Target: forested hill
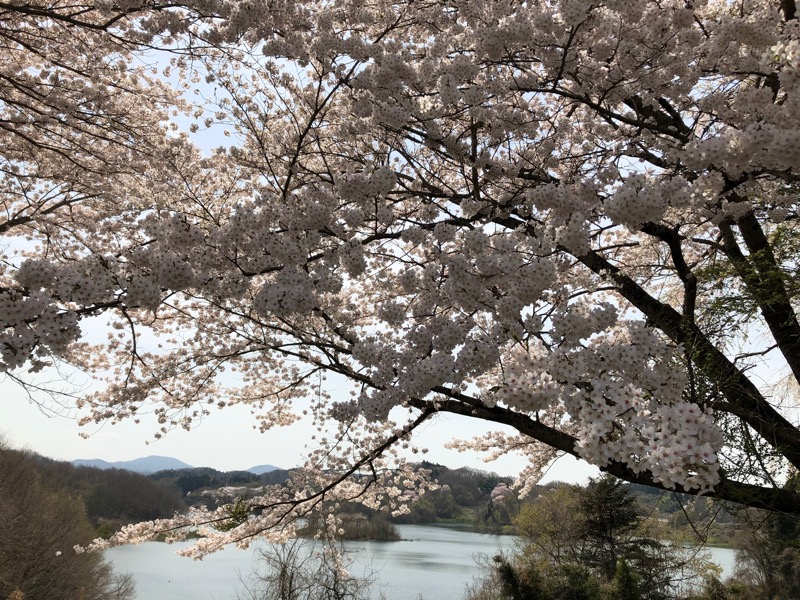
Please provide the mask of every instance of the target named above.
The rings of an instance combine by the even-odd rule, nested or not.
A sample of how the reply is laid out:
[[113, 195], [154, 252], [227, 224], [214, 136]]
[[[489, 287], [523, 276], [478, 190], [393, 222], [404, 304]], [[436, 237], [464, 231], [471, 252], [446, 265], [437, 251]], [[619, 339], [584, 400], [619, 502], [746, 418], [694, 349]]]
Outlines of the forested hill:
[[[282, 485], [289, 476], [289, 471], [277, 469], [258, 475], [249, 471], [223, 472], [206, 467], [159, 471], [148, 476], [122, 469], [102, 469], [53, 460], [33, 453], [0, 447], [0, 457], [13, 454], [31, 464], [51, 489], [65, 491], [67, 496], [82, 498], [90, 522], [102, 535], [124, 524], [170, 516], [192, 505], [204, 504], [208, 506], [258, 494], [266, 485]], [[423, 461], [419, 467], [429, 470], [432, 478], [438, 482], [439, 488], [415, 499], [408, 514], [400, 517], [395, 521], [409, 523], [464, 522], [486, 530], [507, 530], [519, 510], [520, 501], [511, 488], [513, 478], [467, 467], [455, 469]], [[683, 514], [686, 509], [699, 510], [698, 500], [663, 494], [651, 488], [634, 485], [631, 490], [640, 506], [650, 512], [657, 506], [662, 515]], [[530, 499], [535, 499], [543, 488], [536, 488]], [[361, 508], [353, 506], [344, 510], [362, 512]]]
[[[276, 469], [259, 474], [248, 471], [223, 472], [206, 467], [166, 470], [146, 475], [123, 469], [82, 466], [55, 460], [30, 452], [0, 448], [0, 452], [25, 456], [51, 488], [64, 490], [71, 496], [78, 496], [83, 500], [89, 521], [103, 533], [116, 529], [122, 524], [171, 516], [193, 504], [215, 505], [227, 495], [238, 497], [256, 494], [262, 486], [283, 484], [289, 476], [288, 470]], [[470, 468], [451, 469], [428, 462], [421, 464], [441, 486], [441, 490], [419, 498], [406, 522], [433, 522], [439, 520], [473, 520], [476, 509], [488, 505], [493, 490], [500, 484], [511, 485], [513, 478]]]
[[196, 502], [203, 492], [233, 486], [255, 487], [277, 483], [282, 484], [288, 476], [288, 471], [274, 470], [257, 475], [247, 471], [222, 472], [209, 468], [191, 468], [175, 470], [164, 470], [148, 475], [135, 472], [128, 469], [77, 465], [70, 462], [54, 460], [31, 452], [7, 448], [0, 445], [0, 455], [22, 460], [31, 466], [52, 490], [61, 490], [71, 497], [79, 497], [83, 502], [89, 522], [103, 534], [115, 530], [124, 524], [172, 516], [177, 512], [185, 510], [190, 502]]
[[23, 451], [0, 446], [0, 454], [13, 455], [31, 465], [50, 488], [64, 491], [70, 496], [82, 498], [89, 521], [103, 532], [116, 529], [123, 524], [172, 516], [177, 512], [185, 510], [190, 502], [197, 502], [204, 492], [232, 486], [252, 488], [273, 484], [282, 484], [288, 477], [288, 471], [277, 469], [257, 475], [248, 471], [223, 472], [204, 467], [161, 471], [147, 475], [135, 472], [127, 469], [78, 465], [45, 457], [29, 451]]
[[233, 471], [223, 472], [207, 467], [198, 467], [196, 468], [166, 470], [151, 474], [149, 477], [156, 481], [171, 485], [180, 490], [183, 497], [197, 496], [220, 488], [235, 487], [255, 488], [266, 485], [283, 484], [289, 476], [289, 471], [282, 469], [276, 469], [258, 474], [249, 471]]
[[0, 447], [0, 453], [5, 457], [12, 455], [30, 464], [50, 489], [65, 491], [68, 496], [81, 497], [88, 517], [93, 526], [102, 530], [113, 529], [122, 524], [170, 516], [186, 507], [179, 490], [173, 486], [127, 470], [115, 469], [104, 470], [83, 466], [76, 466], [68, 462], [55, 460], [30, 452]]
[[185, 510], [190, 502], [196, 502], [203, 497], [203, 492], [234, 486], [250, 488], [273, 484], [282, 484], [288, 477], [288, 471], [276, 469], [258, 475], [248, 471], [221, 472], [214, 469], [203, 467], [161, 471], [147, 475], [121, 468], [78, 465], [45, 457], [30, 451], [24, 451], [6, 447], [0, 444], [0, 456], [23, 461], [36, 471], [41, 479], [50, 489], [63, 491], [69, 497], [79, 497], [82, 501], [91, 524], [103, 533], [113, 530], [124, 524], [172, 516], [177, 512]]

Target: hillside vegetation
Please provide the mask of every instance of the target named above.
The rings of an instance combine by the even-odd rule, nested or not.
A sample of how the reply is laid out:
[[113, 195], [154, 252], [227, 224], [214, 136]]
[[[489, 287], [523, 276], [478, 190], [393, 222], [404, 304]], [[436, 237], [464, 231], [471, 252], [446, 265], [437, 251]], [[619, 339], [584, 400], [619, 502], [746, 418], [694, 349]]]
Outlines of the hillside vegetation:
[[73, 546], [89, 544], [96, 534], [88, 519], [83, 499], [73, 486], [79, 481], [74, 477], [52, 477], [52, 464], [45, 465], [41, 458], [29, 453], [10, 449], [0, 443], [0, 597], [18, 600], [45, 600], [75, 598], [83, 600], [131, 600], [134, 595], [134, 583], [129, 577], [116, 575], [101, 554], [73, 552]]
[[[75, 465], [29, 453], [31, 466], [48, 485], [60, 489], [81, 500], [90, 524], [103, 536], [125, 524], [168, 517], [191, 506], [215, 507], [226, 502], [242, 502], [263, 492], [265, 486], [282, 485], [290, 476], [289, 470], [277, 469], [258, 475], [248, 471], [220, 471], [206, 467], [161, 471], [148, 475], [120, 469], [102, 469]], [[430, 462], [422, 462], [418, 467], [428, 471], [439, 487], [418, 496], [409, 496], [408, 513], [389, 517], [389, 524], [459, 524], [482, 531], [501, 533], [514, 533], [513, 523], [522, 504], [535, 501], [542, 492], [560, 484], [535, 487], [530, 495], [521, 502], [512, 487], [513, 478], [469, 467], [454, 469]], [[709, 499], [668, 493], [644, 486], [632, 485], [629, 489], [642, 513], [655, 517], [675, 532], [688, 531], [702, 521], [709, 542], [730, 544], [736, 529], [730, 514]], [[376, 511], [357, 505], [340, 504], [338, 510], [345, 520], [346, 538], [392, 539], [396, 537], [386, 525], [386, 518], [376, 516]]]

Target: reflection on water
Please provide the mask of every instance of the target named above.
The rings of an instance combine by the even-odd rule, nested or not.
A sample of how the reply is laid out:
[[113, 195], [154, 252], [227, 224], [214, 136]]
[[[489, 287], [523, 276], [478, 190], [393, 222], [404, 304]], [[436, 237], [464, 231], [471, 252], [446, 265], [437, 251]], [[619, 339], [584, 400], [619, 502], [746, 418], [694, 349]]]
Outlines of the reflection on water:
[[[421, 595], [424, 600], [459, 600], [463, 595], [464, 589], [480, 572], [474, 560], [480, 555], [491, 556], [500, 549], [513, 547], [513, 537], [482, 534], [450, 528], [418, 525], [400, 525], [399, 530], [403, 540], [398, 542], [349, 542], [345, 547], [356, 554], [356, 560], [349, 570], [355, 575], [371, 571], [377, 572], [381, 585], [375, 587], [375, 599], [382, 591], [388, 600], [416, 600]], [[242, 589], [240, 578], [246, 578], [255, 566], [257, 544], [250, 550], [227, 549], [199, 561], [178, 557], [175, 552], [190, 542], [172, 545], [153, 543], [112, 549], [106, 553], [119, 572], [130, 572], [137, 581], [137, 599], [142, 600], [226, 600], [235, 598], [237, 589]], [[713, 560], [722, 567], [724, 577], [732, 574], [734, 557], [732, 549], [710, 548]]]
[[397, 526], [403, 539], [399, 542], [353, 542], [346, 547], [350, 550], [360, 550], [357, 560], [371, 562], [372, 569], [378, 570], [383, 592], [389, 600], [415, 600], [420, 594], [427, 600], [456, 600], [462, 598], [465, 587], [479, 572], [475, 559], [482, 555], [494, 555], [499, 549], [510, 548], [513, 544], [513, 537], [475, 533], [452, 528], [415, 525]]

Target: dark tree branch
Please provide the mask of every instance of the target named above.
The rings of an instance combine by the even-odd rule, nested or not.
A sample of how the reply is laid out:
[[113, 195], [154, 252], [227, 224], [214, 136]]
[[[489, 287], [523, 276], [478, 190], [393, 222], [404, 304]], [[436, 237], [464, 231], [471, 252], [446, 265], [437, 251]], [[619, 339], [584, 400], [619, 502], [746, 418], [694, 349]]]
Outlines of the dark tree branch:
[[784, 281], [785, 276], [777, 261], [769, 241], [752, 211], [738, 219], [736, 223], [749, 252], [749, 256], [745, 258], [739, 250], [731, 231], [729, 222], [722, 223], [720, 228], [723, 233], [723, 247], [725, 252], [734, 255], [731, 259], [758, 305], [765, 320], [776, 342], [793, 373], [795, 380], [800, 381], [800, 324], [791, 303]]
[[671, 229], [661, 224], [647, 223], [642, 228], [643, 232], [656, 237], [667, 244], [677, 274], [684, 286], [684, 300], [683, 315], [687, 324], [693, 324], [696, 306], [697, 290], [697, 278], [686, 262], [683, 255], [680, 238], [677, 228]]
[[[410, 405], [424, 411], [430, 410], [432, 405], [439, 411], [466, 416], [509, 426], [536, 440], [580, 459], [575, 449], [577, 438], [523, 414], [498, 406], [488, 407], [475, 400], [468, 404], [458, 399], [437, 400], [435, 404], [417, 399], [408, 401]], [[768, 488], [735, 481], [723, 477], [714, 490], [704, 495], [763, 509], [800, 515], [800, 494], [782, 488]], [[626, 481], [663, 489], [669, 489], [654, 479], [650, 471], [635, 472], [629, 464], [617, 461], [610, 461], [602, 470]], [[685, 488], [678, 485], [670, 490], [676, 492], [695, 495], [699, 494], [698, 490]]]
[[599, 275], [605, 274], [617, 283], [619, 293], [646, 316], [652, 325], [662, 331], [673, 341], [684, 346], [690, 354], [693, 362], [719, 389], [729, 401], [730, 411], [749, 425], [773, 447], [784, 455], [793, 466], [800, 469], [800, 431], [768, 403], [758, 389], [742, 371], [718, 349], [696, 325], [685, 323], [680, 313], [668, 305], [655, 299], [617, 267], [594, 251], [577, 258], [584, 265]]
[[796, 5], [795, 0], [780, 0], [780, 4], [781, 10], [786, 21], [792, 20], [796, 18]]

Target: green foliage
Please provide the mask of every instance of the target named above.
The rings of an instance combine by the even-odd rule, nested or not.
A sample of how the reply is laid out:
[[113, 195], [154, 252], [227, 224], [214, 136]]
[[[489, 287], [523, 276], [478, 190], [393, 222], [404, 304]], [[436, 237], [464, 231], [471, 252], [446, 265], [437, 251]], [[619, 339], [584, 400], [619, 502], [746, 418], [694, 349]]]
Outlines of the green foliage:
[[493, 558], [491, 563], [485, 565], [486, 576], [475, 585], [469, 587], [464, 600], [604, 600], [602, 584], [590, 569], [576, 564], [555, 564], [544, 561], [532, 561], [520, 556], [510, 557], [500, 554]]
[[580, 549], [576, 542], [581, 539], [587, 525], [580, 510], [580, 498], [576, 486], [561, 485], [542, 492], [536, 500], [524, 504], [514, 522], [517, 533], [529, 547], [530, 551], [554, 563], [579, 560]]
[[180, 489], [184, 497], [185, 496], [192, 492], [212, 487], [216, 484], [220, 484], [220, 482], [215, 482], [213, 478], [207, 473], [188, 473], [176, 479], [175, 483]]
[[513, 484], [513, 478], [501, 476], [495, 473], [465, 467], [457, 469], [450, 469], [441, 465], [423, 461], [419, 467], [431, 471], [431, 477], [437, 481], [442, 488], [447, 487], [452, 495], [455, 503], [458, 507], [472, 508], [480, 506], [485, 503], [493, 489], [500, 483]]
[[[341, 507], [337, 516], [340, 521], [339, 530], [332, 536], [338, 540], [363, 540], [396, 541], [401, 539], [399, 532], [395, 526], [384, 512], [367, 509], [360, 505], [348, 505]], [[325, 529], [326, 524], [319, 515], [314, 515], [308, 519], [304, 526], [298, 529], [298, 535], [307, 538], [312, 538]], [[358, 507], [360, 510], [352, 510]]]
[[584, 529], [582, 535], [585, 544], [582, 549], [582, 562], [588, 566], [598, 569], [605, 579], [613, 579], [620, 558], [639, 556], [646, 541], [633, 535], [641, 521], [635, 498], [629, 493], [628, 485], [610, 476], [592, 480], [579, 494], [579, 508], [582, 516]]
[[526, 570], [519, 569], [509, 561], [507, 557], [502, 554], [498, 554], [493, 559], [495, 563], [494, 567], [499, 585], [499, 591], [502, 597], [512, 600], [539, 600], [544, 594], [542, 579], [534, 569]]
[[[629, 486], [609, 476], [591, 481], [585, 488], [562, 484], [541, 491], [535, 499], [523, 505], [514, 521], [520, 540], [515, 556], [498, 558], [490, 565], [487, 580], [469, 590], [468, 600], [515, 600], [533, 598], [537, 600], [664, 600], [678, 598], [684, 592], [683, 583], [688, 579], [700, 583], [710, 564], [700, 559], [689, 560], [679, 545], [666, 544], [648, 536], [638, 503]], [[499, 592], [492, 596], [492, 586]]]
[[283, 484], [289, 476], [288, 471], [279, 469], [258, 475], [245, 471], [236, 471], [224, 472], [208, 467], [160, 471], [149, 476], [152, 479], [178, 488], [185, 500], [192, 495], [196, 501], [199, 497], [198, 492], [215, 489], [227, 486], [250, 486], [255, 487], [263, 485]]
[[502, 499], [496, 499], [490, 498], [483, 509], [477, 513], [475, 522], [476, 530], [495, 533], [510, 533], [512, 530], [513, 522], [519, 511], [519, 502], [516, 496], [509, 496]]
[[437, 519], [436, 509], [434, 504], [429, 498], [427, 493], [426, 495], [415, 501], [409, 507], [409, 512], [393, 518], [396, 523], [403, 524], [412, 524], [435, 523]]
[[106, 523], [100, 523], [97, 528], [96, 533], [97, 537], [104, 539], [108, 539], [112, 536], [114, 532], [112, 528]]
[[552, 600], [601, 600], [601, 582], [590, 569], [582, 565], [568, 563], [555, 566], [546, 576], [547, 584], [546, 588]]
[[363, 540], [396, 541], [400, 539], [400, 535], [395, 525], [389, 521], [386, 514], [382, 512], [376, 512], [368, 517], [361, 515], [347, 515], [342, 520], [342, 533], [339, 539], [348, 540]]
[[219, 531], [229, 531], [245, 522], [249, 517], [252, 510], [249, 503], [242, 498], [238, 498], [232, 503], [227, 504], [224, 508], [226, 516], [225, 520], [218, 522], [212, 526]]
[[457, 503], [451, 490], [448, 486], [446, 489], [434, 490], [428, 494], [432, 502], [434, 511], [437, 519], [452, 520], [456, 519], [461, 515], [462, 509]]
[[410, 504], [408, 513], [392, 518], [396, 523], [407, 524], [415, 524], [445, 522], [470, 522], [479, 530], [497, 531], [504, 527], [509, 527], [517, 510], [516, 496], [503, 506], [490, 506], [491, 492], [499, 484], [512, 485], [513, 479], [509, 477], [503, 477], [496, 474], [469, 468], [452, 469], [436, 464], [423, 461], [418, 467], [430, 471], [431, 477], [438, 482], [440, 488], [428, 492]]
[[455, 521], [461, 519], [466, 507], [459, 506], [448, 485], [441, 488], [426, 492], [424, 495], [409, 505], [409, 513], [394, 517], [395, 523], [408, 524], [436, 523], [442, 521]]
[[612, 584], [613, 586], [613, 594], [614, 600], [642, 600], [642, 595], [640, 589], [640, 578], [625, 559], [620, 559], [618, 562]]

